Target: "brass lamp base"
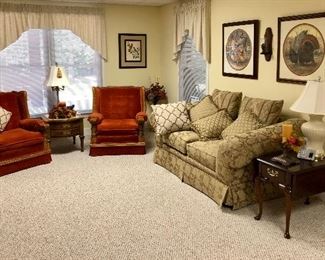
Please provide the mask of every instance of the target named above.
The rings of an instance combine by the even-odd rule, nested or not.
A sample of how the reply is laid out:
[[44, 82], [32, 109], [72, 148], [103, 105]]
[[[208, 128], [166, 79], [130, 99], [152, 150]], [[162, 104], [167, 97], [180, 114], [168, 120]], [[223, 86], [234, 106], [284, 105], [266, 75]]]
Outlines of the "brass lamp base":
[[56, 91], [56, 96], [58, 104], [60, 102], [59, 99], [59, 92], [60, 90], [64, 90], [64, 86], [51, 86], [52, 91]]

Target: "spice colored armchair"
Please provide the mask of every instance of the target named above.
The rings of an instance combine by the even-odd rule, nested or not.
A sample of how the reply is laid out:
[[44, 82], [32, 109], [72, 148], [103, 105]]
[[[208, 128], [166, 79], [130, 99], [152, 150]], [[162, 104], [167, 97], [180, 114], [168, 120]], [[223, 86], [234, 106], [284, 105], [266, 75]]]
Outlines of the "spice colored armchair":
[[91, 131], [90, 156], [108, 155], [129, 154], [145, 154], [145, 142], [143, 129], [147, 116], [145, 112], [145, 99], [144, 88], [142, 87], [122, 86], [124, 87], [93, 87], [93, 110], [88, 119], [91, 125]]
[[38, 165], [45, 164], [51, 162], [51, 153], [49, 145], [48, 125], [42, 120], [29, 118], [29, 113], [27, 103], [27, 91], [21, 91], [19, 92], [0, 92], [1, 125], [0, 130], [0, 176]]

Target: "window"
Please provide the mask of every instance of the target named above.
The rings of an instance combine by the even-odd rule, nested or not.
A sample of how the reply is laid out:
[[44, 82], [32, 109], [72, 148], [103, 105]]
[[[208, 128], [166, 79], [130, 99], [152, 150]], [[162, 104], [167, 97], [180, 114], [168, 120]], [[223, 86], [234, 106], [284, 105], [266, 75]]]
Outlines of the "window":
[[101, 85], [101, 60], [100, 55], [69, 30], [44, 30], [34, 29], [23, 33], [17, 41], [0, 52], [0, 91], [26, 90], [28, 94], [28, 102], [30, 113], [36, 115], [47, 113], [56, 102], [55, 94], [46, 84], [48, 78], [50, 67], [56, 62], [65, 69], [71, 85], [65, 87], [64, 91], [60, 91], [60, 100], [66, 101], [67, 105], [75, 104], [75, 109], [80, 112], [89, 112], [92, 107], [92, 86], [96, 86]]
[[188, 36], [183, 44], [182, 49], [180, 54], [179, 71], [179, 99], [188, 101], [199, 100], [207, 94], [207, 63], [202, 56], [201, 53], [196, 50], [193, 42], [191, 38]]

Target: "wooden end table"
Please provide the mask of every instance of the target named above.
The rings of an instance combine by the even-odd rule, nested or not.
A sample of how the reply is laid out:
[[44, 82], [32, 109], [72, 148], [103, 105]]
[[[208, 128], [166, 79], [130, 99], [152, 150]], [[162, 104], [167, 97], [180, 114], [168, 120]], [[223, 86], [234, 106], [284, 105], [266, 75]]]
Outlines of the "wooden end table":
[[73, 137], [73, 143], [74, 145], [76, 141], [75, 139], [78, 134], [80, 139], [81, 152], [85, 151], [84, 150], [84, 134], [83, 117], [77, 116], [75, 117], [64, 119], [54, 119], [44, 118], [45, 121], [49, 124], [50, 132], [50, 138], [72, 137]]
[[285, 238], [289, 239], [290, 237], [289, 229], [292, 206], [292, 200], [301, 197], [306, 197], [305, 204], [309, 204], [309, 196], [325, 191], [325, 160], [319, 161], [309, 161], [300, 159], [297, 165], [286, 167], [278, 163], [272, 161], [272, 157], [276, 155], [270, 155], [257, 158], [258, 168], [258, 176], [255, 177], [255, 190], [256, 196], [259, 206], [259, 212], [255, 217], [256, 221], [261, 219], [263, 208], [263, 196], [261, 187], [262, 183], [269, 182], [277, 185], [283, 192], [285, 196], [285, 200], [286, 224], [284, 236]]

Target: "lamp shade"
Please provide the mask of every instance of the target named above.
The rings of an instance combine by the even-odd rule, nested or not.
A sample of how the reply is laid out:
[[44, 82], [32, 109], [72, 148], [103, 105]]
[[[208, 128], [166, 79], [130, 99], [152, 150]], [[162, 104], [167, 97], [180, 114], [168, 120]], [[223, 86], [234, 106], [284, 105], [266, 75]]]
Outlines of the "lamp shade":
[[54, 86], [68, 86], [69, 84], [69, 82], [67, 78], [64, 70], [63, 67], [55, 66], [51, 66], [51, 68], [49, 78], [47, 84], [47, 86], [53, 87]]
[[290, 108], [293, 111], [309, 114], [318, 115], [325, 115], [325, 82], [323, 81], [308, 81], [301, 95], [300, 96], [296, 101]]

